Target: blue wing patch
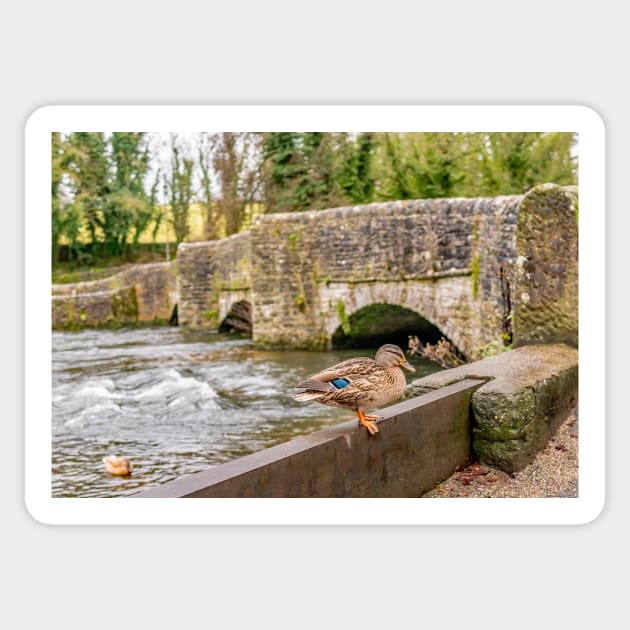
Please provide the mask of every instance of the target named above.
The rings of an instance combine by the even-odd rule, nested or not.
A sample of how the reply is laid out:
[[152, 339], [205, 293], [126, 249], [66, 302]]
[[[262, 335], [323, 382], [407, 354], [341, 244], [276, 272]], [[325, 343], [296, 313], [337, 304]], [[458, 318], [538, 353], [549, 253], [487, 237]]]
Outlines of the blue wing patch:
[[337, 378], [330, 381], [337, 389], [342, 389], [348, 385], [350, 384], [350, 380], [346, 378], [340, 377], [341, 378]]

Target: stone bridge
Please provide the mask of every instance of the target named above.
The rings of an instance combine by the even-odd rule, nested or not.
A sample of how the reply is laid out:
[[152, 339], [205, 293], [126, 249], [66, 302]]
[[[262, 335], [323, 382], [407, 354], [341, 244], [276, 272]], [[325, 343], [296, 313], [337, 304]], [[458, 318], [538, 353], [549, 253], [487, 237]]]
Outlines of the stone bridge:
[[418, 314], [452, 341], [467, 358], [479, 357], [488, 344], [517, 345], [539, 341], [577, 343], [577, 191], [544, 184], [524, 195], [489, 198], [401, 201], [309, 212], [262, 215], [247, 232], [215, 242], [180, 244], [177, 257], [180, 278], [179, 323], [183, 326], [216, 328], [236, 301], [249, 300], [253, 306], [253, 342], [260, 345], [311, 348], [329, 347], [337, 330], [352, 327], [354, 314], [373, 304], [397, 305]]
[[[175, 262], [162, 273], [172, 275], [176, 266], [178, 295], [163, 289], [171, 303], [177, 301], [180, 327], [217, 329], [235, 303], [247, 300], [253, 308], [253, 342], [258, 345], [316, 349], [329, 347], [340, 334], [350, 332], [362, 321], [361, 316], [370, 305], [387, 305], [398, 310], [381, 309], [383, 319], [365, 330], [394, 329], [397, 322], [416, 322], [407, 329], [447, 336], [468, 359], [479, 358], [489, 346], [520, 345], [545, 342], [563, 342], [577, 346], [577, 190], [544, 183], [523, 195], [493, 197], [400, 201], [298, 213], [261, 215], [249, 230], [219, 241], [180, 244]], [[74, 318], [64, 320], [83, 325], [91, 322]], [[166, 279], [160, 286], [171, 286]]]

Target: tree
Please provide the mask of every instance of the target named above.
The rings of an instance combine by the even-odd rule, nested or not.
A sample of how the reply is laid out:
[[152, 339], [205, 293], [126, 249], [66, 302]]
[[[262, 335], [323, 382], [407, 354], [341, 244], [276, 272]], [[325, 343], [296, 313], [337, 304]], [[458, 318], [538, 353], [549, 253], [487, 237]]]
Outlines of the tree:
[[169, 175], [164, 177], [164, 186], [170, 202], [170, 222], [174, 231], [177, 245], [185, 239], [189, 230], [188, 221], [191, 203], [194, 196], [193, 181], [193, 172], [194, 164], [193, 160], [182, 156], [182, 147], [179, 142], [177, 135], [173, 134], [171, 138], [171, 148], [170, 171]]
[[197, 150], [198, 154], [198, 161], [201, 173], [201, 188], [200, 199], [204, 212], [204, 237], [208, 240], [214, 240], [218, 238], [220, 233], [219, 213], [212, 192], [212, 176], [213, 154], [217, 139], [215, 134], [202, 133], [199, 138]]
[[[364, 137], [358, 149], [349, 134], [321, 132], [282, 132], [264, 134], [263, 171], [265, 175], [264, 197], [267, 208], [273, 211], [296, 211], [325, 208], [365, 199], [371, 195], [372, 185], [369, 169], [371, 148], [370, 136]], [[358, 177], [363, 178], [362, 184], [358, 184]]]
[[264, 164], [263, 174], [264, 180], [264, 200], [267, 211], [272, 212], [294, 211], [297, 207], [294, 191], [294, 181], [303, 173], [302, 157], [299, 149], [300, 135], [295, 132], [273, 132], [263, 134], [263, 151], [262, 155]]
[[484, 134], [482, 140], [480, 169], [482, 178], [482, 187], [485, 195], [516, 194], [525, 192], [536, 184], [552, 182], [564, 185], [575, 183], [576, 177], [574, 160], [571, 154], [571, 147], [574, 140], [572, 133], [500, 132]]
[[227, 235], [237, 233], [241, 228], [246, 217], [247, 210], [255, 201], [260, 182], [259, 171], [256, 158], [256, 138], [254, 134], [248, 133], [223, 132], [217, 136], [214, 143], [213, 166], [217, 177], [219, 189], [219, 196], [217, 200], [218, 212], [223, 219]]
[[378, 175], [379, 184], [378, 197], [388, 199], [401, 199], [446, 197], [460, 194], [465, 187], [466, 173], [463, 167], [464, 156], [464, 136], [460, 134], [437, 132], [425, 133], [383, 134], [381, 140]]
[[503, 133], [473, 133], [427, 132], [428, 133], [381, 134], [377, 142], [377, 160], [375, 176], [377, 184], [376, 195], [381, 199], [399, 199], [468, 196], [472, 197], [522, 193], [537, 184], [550, 181], [563, 185], [575, 183], [575, 164], [570, 152], [574, 135], [562, 133], [507, 132]]
[[355, 141], [347, 140], [347, 134], [340, 134], [343, 139], [340, 149], [342, 159], [337, 177], [338, 182], [344, 195], [351, 203], [360, 204], [370, 203], [373, 199], [374, 193], [373, 164], [373, 155], [375, 144], [374, 140], [375, 134], [369, 132], [359, 133]]
[[128, 132], [114, 132], [110, 138], [113, 167], [112, 190], [108, 197], [104, 222], [105, 243], [109, 253], [120, 254], [125, 248], [131, 233], [131, 242], [136, 249], [141, 235], [154, 217], [154, 206], [145, 190], [144, 179], [149, 167], [150, 157], [144, 133]]
[[71, 160], [72, 150], [66, 138], [60, 132], [53, 132], [51, 138], [51, 148], [52, 152], [51, 165], [51, 197], [52, 201], [51, 232], [52, 244], [51, 251], [53, 263], [58, 261], [60, 242], [63, 237], [68, 238], [71, 255], [76, 255], [76, 245], [81, 227], [81, 217], [68, 195], [67, 186], [67, 173], [68, 165]]
[[107, 143], [103, 132], [74, 132], [69, 135], [68, 142], [71, 150], [68, 162], [68, 172], [71, 182], [72, 203], [75, 210], [84, 219], [89, 234], [92, 253], [94, 253], [100, 240], [99, 237], [102, 233], [104, 208], [107, 197], [111, 190], [110, 169], [110, 164], [107, 152]]

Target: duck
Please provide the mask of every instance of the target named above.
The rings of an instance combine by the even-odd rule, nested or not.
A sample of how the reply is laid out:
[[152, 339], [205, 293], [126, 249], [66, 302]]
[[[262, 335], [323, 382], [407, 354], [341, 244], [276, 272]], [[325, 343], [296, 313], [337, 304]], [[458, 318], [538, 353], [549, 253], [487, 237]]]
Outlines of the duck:
[[406, 378], [402, 368], [415, 373], [415, 368], [409, 364], [402, 349], [395, 344], [385, 344], [377, 350], [374, 359], [367, 357], [358, 357], [343, 361], [309, 377], [295, 386], [292, 398], [301, 402], [313, 401], [321, 404], [347, 408], [357, 413], [359, 425], [365, 427], [371, 436], [379, 432], [376, 421], [382, 416], [366, 415], [366, 411], [379, 408], [401, 397], [406, 388]]
[[108, 473], [113, 475], [124, 476], [130, 475], [133, 468], [133, 464], [128, 458], [111, 455], [103, 458], [103, 463], [105, 464], [105, 468]]

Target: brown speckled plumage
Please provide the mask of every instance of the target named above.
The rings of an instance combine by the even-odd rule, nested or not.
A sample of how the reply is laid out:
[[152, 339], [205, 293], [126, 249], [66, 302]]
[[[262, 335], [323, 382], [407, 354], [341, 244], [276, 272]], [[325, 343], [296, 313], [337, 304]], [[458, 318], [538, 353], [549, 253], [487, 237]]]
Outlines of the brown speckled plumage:
[[[343, 361], [316, 374], [296, 386], [293, 398], [302, 401], [314, 401], [325, 405], [338, 406], [362, 412], [380, 407], [399, 398], [405, 392], [406, 380], [400, 366], [412, 371], [414, 370], [407, 362], [401, 349], [391, 344], [386, 344], [377, 351], [375, 359], [360, 357]], [[346, 379], [350, 381], [346, 386], [339, 389], [331, 382], [336, 379]]]

